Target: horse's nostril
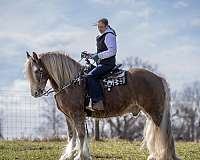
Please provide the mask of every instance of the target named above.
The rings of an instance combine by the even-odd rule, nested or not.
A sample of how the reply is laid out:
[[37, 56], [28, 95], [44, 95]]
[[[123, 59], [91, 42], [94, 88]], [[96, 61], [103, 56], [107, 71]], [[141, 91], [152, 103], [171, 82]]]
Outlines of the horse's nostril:
[[39, 89], [39, 93], [43, 93], [43, 90], [41, 89]]
[[38, 94], [37, 90], [35, 93], [35, 96], [39, 95]]

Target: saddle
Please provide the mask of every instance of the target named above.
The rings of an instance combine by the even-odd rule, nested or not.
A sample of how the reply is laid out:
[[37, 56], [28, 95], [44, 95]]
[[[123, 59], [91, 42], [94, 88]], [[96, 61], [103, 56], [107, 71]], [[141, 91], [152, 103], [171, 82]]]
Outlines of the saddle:
[[123, 85], [127, 84], [127, 71], [126, 71], [122, 69], [121, 68], [122, 64], [118, 64], [114, 67], [113, 67], [111, 71], [101, 78], [102, 83], [105, 88], [109, 91], [111, 91], [111, 88], [115, 86]]
[[[127, 83], [127, 71], [122, 69], [121, 70], [122, 64], [118, 64], [116, 65], [105, 75], [100, 79], [101, 83], [105, 89], [106, 88], [109, 91], [111, 91], [111, 88], [115, 86], [124, 85], [128, 84]], [[82, 76], [80, 77], [85, 77], [86, 74], [95, 67], [94, 65], [90, 65], [90, 67], [84, 68], [84, 69], [81, 74]], [[75, 83], [78, 82], [80, 83], [80, 79], [82, 78], [78, 77], [75, 81]]]

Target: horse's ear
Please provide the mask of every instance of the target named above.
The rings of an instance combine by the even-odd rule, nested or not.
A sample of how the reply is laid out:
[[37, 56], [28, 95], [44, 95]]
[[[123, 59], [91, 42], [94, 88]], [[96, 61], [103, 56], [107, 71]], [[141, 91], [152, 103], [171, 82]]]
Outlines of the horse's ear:
[[34, 51], [33, 53], [33, 57], [36, 62], [39, 60], [39, 59], [36, 53]]
[[26, 51], [27, 57], [29, 59], [31, 57], [28, 51]]

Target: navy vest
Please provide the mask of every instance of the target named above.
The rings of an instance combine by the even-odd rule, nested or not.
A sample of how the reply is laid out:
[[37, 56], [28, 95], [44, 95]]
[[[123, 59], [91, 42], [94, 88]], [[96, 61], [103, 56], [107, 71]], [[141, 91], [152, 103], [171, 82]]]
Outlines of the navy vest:
[[[100, 36], [97, 36], [96, 40], [97, 42], [97, 53], [98, 53], [108, 50], [108, 49], [104, 41], [105, 40], [105, 36], [109, 33], [110, 33], [116, 36], [113, 32], [107, 32], [102, 35]], [[116, 61], [115, 54], [114, 56], [104, 59], [103, 58], [100, 62], [100, 64], [112, 65], [114, 66]]]

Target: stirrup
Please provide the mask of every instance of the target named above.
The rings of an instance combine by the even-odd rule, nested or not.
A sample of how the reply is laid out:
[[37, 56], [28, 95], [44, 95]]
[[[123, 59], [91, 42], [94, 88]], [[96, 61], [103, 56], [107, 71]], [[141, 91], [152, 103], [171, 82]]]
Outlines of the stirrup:
[[95, 111], [97, 111], [92, 108], [93, 107], [86, 106], [85, 109], [88, 110], [93, 111], [91, 112]]

